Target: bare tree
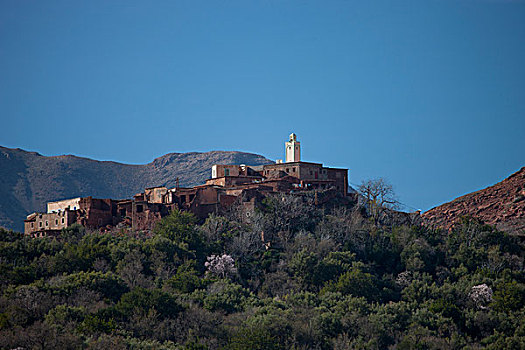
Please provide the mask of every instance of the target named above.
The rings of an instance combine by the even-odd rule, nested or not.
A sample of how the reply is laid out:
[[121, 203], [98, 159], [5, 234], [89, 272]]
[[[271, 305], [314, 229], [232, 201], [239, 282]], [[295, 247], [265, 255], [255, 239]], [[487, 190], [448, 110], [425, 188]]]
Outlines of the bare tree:
[[382, 215], [389, 209], [395, 209], [397, 203], [392, 185], [382, 178], [374, 179], [363, 181], [362, 182], [358, 189], [365, 202], [365, 206], [370, 215], [374, 220], [377, 223]]
[[146, 257], [143, 253], [136, 249], [128, 253], [117, 265], [117, 271], [119, 275], [124, 281], [130, 289], [137, 287], [142, 287], [146, 288], [150, 287], [151, 283], [151, 279], [144, 275], [144, 267], [143, 262], [146, 262]]

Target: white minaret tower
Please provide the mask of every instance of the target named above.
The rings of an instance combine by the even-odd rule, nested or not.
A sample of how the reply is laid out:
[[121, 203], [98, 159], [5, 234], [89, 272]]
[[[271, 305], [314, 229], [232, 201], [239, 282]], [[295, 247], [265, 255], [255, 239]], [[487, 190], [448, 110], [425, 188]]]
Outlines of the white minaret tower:
[[300, 160], [300, 144], [297, 140], [296, 134], [292, 133], [289, 137], [289, 141], [285, 143], [285, 161], [286, 163], [293, 162], [299, 162]]

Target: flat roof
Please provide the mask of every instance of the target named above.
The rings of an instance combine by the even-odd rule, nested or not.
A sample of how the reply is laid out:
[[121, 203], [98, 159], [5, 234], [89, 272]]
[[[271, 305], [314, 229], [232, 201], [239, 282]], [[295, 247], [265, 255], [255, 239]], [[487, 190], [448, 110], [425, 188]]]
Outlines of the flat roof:
[[276, 163], [272, 164], [264, 165], [264, 167], [271, 166], [278, 166], [295, 165], [305, 164], [310, 165], [317, 165], [322, 166], [322, 163], [318, 163], [308, 162], [298, 161], [300, 162], [292, 162], [280, 163]]
[[80, 200], [82, 198], [88, 198], [86, 197], [72, 197], [74, 198], [62, 199], [60, 200], [47, 202], [48, 204], [51, 203], [57, 203], [65, 201], [78, 200], [76, 199]]
[[349, 170], [345, 168], [336, 168], [324, 166], [322, 165], [324, 164], [320, 163], [306, 162], [300, 161], [298, 162], [278, 163], [266, 165], [263, 166], [266, 167], [283, 167], [297, 165], [305, 164], [306, 165], [313, 165], [320, 166], [325, 169], [342, 170]]
[[218, 179], [227, 178], [261, 178], [264, 176], [260, 175], [240, 175], [236, 176], [234, 175], [230, 175], [228, 176], [223, 176], [212, 178], [208, 178], [206, 181]]

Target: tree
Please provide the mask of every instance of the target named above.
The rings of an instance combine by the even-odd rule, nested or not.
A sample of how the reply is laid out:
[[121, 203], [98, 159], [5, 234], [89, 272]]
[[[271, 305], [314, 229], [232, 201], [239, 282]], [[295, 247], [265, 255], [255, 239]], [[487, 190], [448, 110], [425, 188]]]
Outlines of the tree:
[[131, 290], [132, 289], [140, 286], [146, 288], [151, 285], [151, 279], [147, 277], [144, 273], [144, 267], [143, 263], [146, 262], [146, 256], [140, 251], [135, 249], [128, 253], [117, 265], [117, 271], [119, 275]]
[[358, 189], [365, 201], [365, 205], [370, 215], [374, 220], [376, 224], [378, 223], [380, 218], [387, 210], [396, 208], [397, 203], [392, 185], [382, 178], [374, 179], [363, 181], [362, 182]]
[[198, 245], [201, 243], [195, 229], [196, 219], [192, 213], [184, 212], [174, 209], [169, 215], [165, 217], [157, 223], [154, 229], [155, 234], [164, 236], [178, 244], [179, 243], [185, 243], [189, 245]]
[[266, 219], [265, 221], [264, 234], [265, 240], [269, 239], [271, 241], [277, 238], [281, 244], [285, 245], [291, 242], [297, 233], [303, 230], [308, 231], [312, 231], [317, 223], [322, 219], [321, 212], [315, 205], [313, 197], [306, 197], [290, 195], [272, 195], [263, 200], [264, 205], [263, 210]]
[[179, 257], [192, 259], [196, 257], [200, 261], [204, 261], [205, 255], [206, 245], [199, 231], [196, 226], [197, 219], [192, 213], [180, 211], [176, 209], [171, 211], [169, 215], [161, 219], [156, 225], [153, 232], [157, 235], [164, 236], [173, 242], [179, 251], [177, 253]]
[[234, 259], [230, 255], [224, 254], [222, 255], [212, 255], [207, 258], [205, 265], [207, 269], [207, 273], [218, 276], [222, 278], [236, 274], [237, 270], [234, 265]]

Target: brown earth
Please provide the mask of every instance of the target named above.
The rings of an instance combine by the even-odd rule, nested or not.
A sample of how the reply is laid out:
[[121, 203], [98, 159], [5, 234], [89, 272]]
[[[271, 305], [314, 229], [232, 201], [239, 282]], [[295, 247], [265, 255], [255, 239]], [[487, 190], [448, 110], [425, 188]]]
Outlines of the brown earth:
[[499, 183], [479, 191], [468, 194], [458, 198], [450, 202], [431, 209], [422, 215], [425, 222], [429, 225], [449, 229], [458, 222], [460, 217], [468, 215], [482, 220], [484, 223], [492, 225], [501, 230], [511, 234], [521, 235], [525, 236], [525, 166], [518, 171]]
[[170, 153], [155, 159], [150, 163], [142, 165], [132, 165], [106, 161], [98, 161], [71, 155], [53, 156], [43, 156], [35, 152], [0, 147], [0, 226], [17, 230], [23, 230], [23, 221], [27, 214], [36, 211], [44, 211], [46, 202], [75, 197], [92, 196], [96, 198], [107, 198], [120, 199], [129, 198], [148, 187], [157, 186], [175, 187], [177, 177], [181, 186], [192, 186], [204, 183], [211, 175], [212, 164], [235, 164], [258, 165], [273, 163], [264, 157], [256, 154], [228, 151], [215, 151], [203, 153]]

